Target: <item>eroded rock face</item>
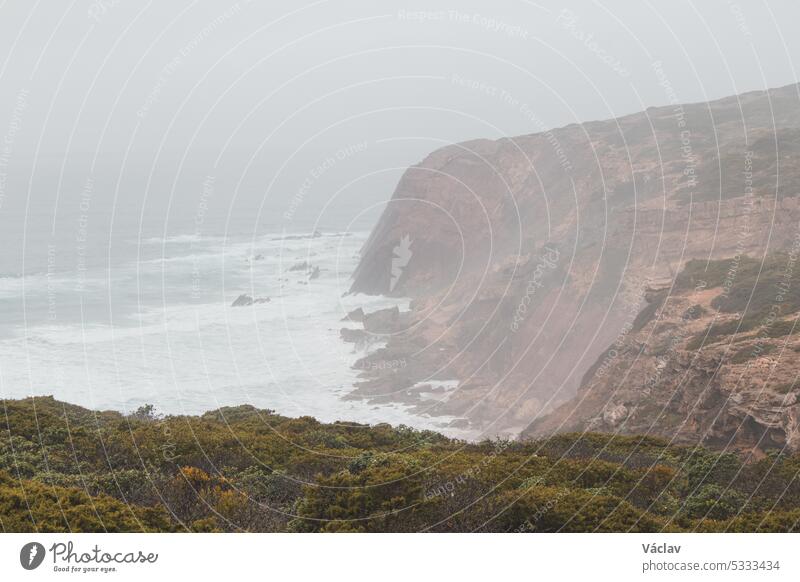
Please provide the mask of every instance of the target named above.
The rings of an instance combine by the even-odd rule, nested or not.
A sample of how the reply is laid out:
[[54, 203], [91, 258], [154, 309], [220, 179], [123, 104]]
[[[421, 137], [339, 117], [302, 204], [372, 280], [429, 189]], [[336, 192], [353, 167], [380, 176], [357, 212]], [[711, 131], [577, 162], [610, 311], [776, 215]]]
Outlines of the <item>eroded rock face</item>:
[[[660, 436], [681, 444], [700, 444], [722, 448], [767, 450], [785, 447], [796, 450], [800, 444], [800, 433], [798, 396], [800, 386], [794, 384], [800, 365], [800, 339], [794, 332], [794, 324], [800, 314], [792, 307], [775, 320], [765, 311], [752, 318], [720, 311], [715, 303], [725, 292], [724, 287], [673, 291], [656, 309], [640, 329], [633, 328], [603, 355], [574, 398], [535, 421], [523, 433], [522, 437], [537, 437], [558, 432], [593, 431]], [[800, 277], [795, 275], [790, 282], [794, 286], [800, 285]]]
[[577, 124], [545, 133], [495, 141], [481, 140], [442, 148], [404, 174], [391, 201], [364, 248], [352, 291], [414, 298], [407, 326], [393, 334], [379, 357], [385, 360], [406, 359], [404, 373], [371, 378], [375, 386], [411, 387], [432, 377], [457, 378], [461, 385], [437, 411], [465, 418], [488, 434], [518, 431], [577, 394], [581, 381], [645, 303], [638, 291], [671, 280], [689, 258], [717, 259], [790, 247], [800, 218], [800, 113], [797, 85], [766, 92], [750, 93], [710, 103], [659, 108], [614, 120]]

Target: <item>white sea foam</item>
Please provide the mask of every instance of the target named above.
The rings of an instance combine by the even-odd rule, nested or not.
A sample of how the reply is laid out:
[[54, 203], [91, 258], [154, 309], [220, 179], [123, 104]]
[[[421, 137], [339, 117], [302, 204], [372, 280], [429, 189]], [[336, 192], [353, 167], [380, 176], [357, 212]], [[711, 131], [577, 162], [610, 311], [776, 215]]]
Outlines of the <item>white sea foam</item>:
[[[184, 244], [183, 252], [170, 250], [170, 257], [158, 256], [116, 265], [111, 273], [97, 272], [85, 274], [96, 285], [82, 294], [83, 320], [78, 317], [50, 320], [45, 313], [30, 312], [12, 337], [0, 340], [0, 397], [11, 398], [50, 394], [62, 400], [94, 408], [130, 411], [147, 402], [166, 414], [198, 413], [222, 406], [248, 403], [291, 416], [310, 415], [325, 421], [342, 420], [371, 423], [386, 422], [442, 430], [449, 419], [419, 417], [400, 406], [380, 406], [342, 399], [351, 389], [358, 373], [351, 365], [364, 354], [339, 339], [339, 329], [349, 325], [341, 319], [357, 306], [369, 311], [395, 305], [408, 309], [407, 300], [345, 295], [365, 235], [287, 238], [273, 235], [251, 240], [173, 238]], [[62, 272], [55, 287], [55, 313], [75, 312], [74, 281]], [[48, 291], [30, 281], [12, 284], [8, 292], [24, 293], [32, 306]], [[233, 308], [230, 304], [242, 293], [271, 298], [269, 303]], [[307, 271], [289, 269], [305, 261], [320, 268], [319, 278], [310, 279]]]

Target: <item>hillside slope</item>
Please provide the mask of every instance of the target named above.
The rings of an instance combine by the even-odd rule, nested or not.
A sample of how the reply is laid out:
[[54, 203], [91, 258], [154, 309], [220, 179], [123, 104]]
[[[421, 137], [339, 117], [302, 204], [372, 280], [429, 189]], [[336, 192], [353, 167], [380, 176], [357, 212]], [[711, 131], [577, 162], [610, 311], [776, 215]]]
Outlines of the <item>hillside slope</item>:
[[340, 423], [324, 424], [308, 417], [292, 419], [247, 406], [220, 409], [200, 416], [162, 417], [145, 408], [131, 416], [87, 410], [45, 397], [18, 401], [0, 401], [0, 531], [291, 531], [443, 532], [736, 531], [793, 531], [800, 522], [800, 455], [779, 454], [761, 458], [676, 446], [654, 438], [597, 435], [567, 435], [531, 442], [500, 440], [472, 444], [402, 427]]
[[620, 433], [657, 435], [680, 443], [764, 451], [772, 449], [800, 449], [800, 387], [796, 383], [800, 367], [800, 338], [797, 334], [800, 314], [800, 270], [797, 265], [800, 243], [789, 252], [770, 255], [763, 261], [745, 257], [722, 261], [691, 261], [672, 287], [649, 292], [649, 305], [587, 373], [577, 395], [523, 431], [523, 437], [563, 432], [589, 430]]
[[[707, 103], [661, 107], [613, 120], [572, 125], [541, 134], [452, 145], [436, 152], [406, 172], [364, 249], [351, 291], [412, 297], [411, 312], [385, 336], [387, 346], [359, 364], [363, 379], [352, 397], [415, 403], [422, 412], [460, 417], [460, 423], [487, 434], [515, 434], [576, 395], [586, 373], [645, 305], [645, 289], [666, 287], [689, 260], [718, 260], [745, 255], [756, 258], [792, 247], [800, 217], [800, 102], [797, 85], [746, 94]], [[444, 380], [458, 385], [456, 389], [431, 390]], [[408, 362], [401, 370], [380, 364], [394, 361]]]

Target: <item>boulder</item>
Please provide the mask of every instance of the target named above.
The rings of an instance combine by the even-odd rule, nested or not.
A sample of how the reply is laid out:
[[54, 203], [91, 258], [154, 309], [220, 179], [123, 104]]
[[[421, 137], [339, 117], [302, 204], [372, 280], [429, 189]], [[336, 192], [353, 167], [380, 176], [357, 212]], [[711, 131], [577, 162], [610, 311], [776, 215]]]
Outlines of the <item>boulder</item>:
[[362, 322], [364, 318], [365, 314], [362, 308], [360, 307], [348, 313], [341, 321]]
[[400, 314], [399, 308], [395, 306], [396, 307], [383, 309], [364, 315], [363, 320], [365, 329], [373, 333], [392, 333], [396, 330]]
[[255, 298], [247, 294], [242, 294], [232, 303], [232, 307], [249, 306], [256, 304], [268, 303], [272, 300], [268, 298]]

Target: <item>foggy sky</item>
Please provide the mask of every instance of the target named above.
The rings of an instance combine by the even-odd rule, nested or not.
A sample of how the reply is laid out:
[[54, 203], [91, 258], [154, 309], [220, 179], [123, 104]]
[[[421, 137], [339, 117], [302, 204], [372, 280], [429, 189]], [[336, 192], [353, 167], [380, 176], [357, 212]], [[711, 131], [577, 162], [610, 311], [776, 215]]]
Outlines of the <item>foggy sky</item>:
[[0, 229], [11, 234], [25, 222], [31, 231], [50, 224], [58, 231], [86, 206], [101, 217], [117, 211], [103, 226], [129, 218], [163, 226], [191, 224], [202, 208], [206, 230], [224, 230], [238, 221], [250, 229], [367, 226], [377, 217], [404, 168], [442, 145], [474, 138], [526, 134], [572, 123], [613, 117], [670, 102], [652, 64], [658, 60], [680, 102], [692, 102], [798, 82], [795, 61], [800, 52], [800, 40], [794, 30], [800, 13], [796, 0], [740, 2], [725, 1], [493, 2], [429, 0], [425, 2], [271, 0], [267, 2], [88, 0], [11, 0], [0, 6], [0, 213]]

